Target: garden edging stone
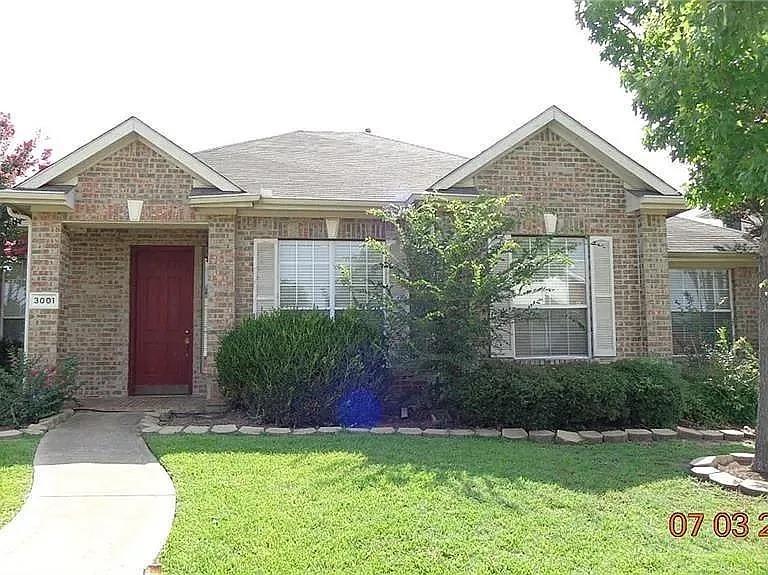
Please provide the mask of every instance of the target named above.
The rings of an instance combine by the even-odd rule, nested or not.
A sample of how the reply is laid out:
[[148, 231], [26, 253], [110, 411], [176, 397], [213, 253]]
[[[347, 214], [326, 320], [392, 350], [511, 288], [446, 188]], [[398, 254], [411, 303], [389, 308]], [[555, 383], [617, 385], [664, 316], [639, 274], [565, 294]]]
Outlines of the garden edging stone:
[[[578, 431], [556, 430], [526, 430], [522, 428], [504, 428], [500, 430], [492, 428], [429, 428], [385, 426], [369, 427], [352, 427], [330, 426], [295, 428], [286, 427], [240, 426], [233, 424], [199, 425], [160, 425], [157, 417], [145, 416], [138, 428], [142, 434], [158, 433], [162, 435], [185, 434], [235, 434], [255, 436], [264, 434], [273, 436], [290, 435], [300, 436], [316, 434], [334, 434], [342, 432], [360, 434], [390, 435], [394, 434], [431, 437], [477, 437], [490, 439], [499, 438], [510, 441], [527, 439], [534, 442], [568, 445], [636, 442], [647, 443], [672, 439], [703, 439], [710, 436], [714, 442], [725, 439], [744, 437], [743, 433], [736, 430], [702, 431], [680, 426], [676, 430], [664, 428], [633, 428], [602, 431], [586, 430]], [[689, 465], [697, 468], [710, 467], [716, 464], [726, 465], [734, 460], [740, 463], [752, 462], [752, 453], [734, 453], [727, 455], [702, 457], [691, 461]], [[0, 432], [0, 438], [21, 435], [14, 433]], [[722, 478], [725, 484], [729, 484], [727, 478]]]

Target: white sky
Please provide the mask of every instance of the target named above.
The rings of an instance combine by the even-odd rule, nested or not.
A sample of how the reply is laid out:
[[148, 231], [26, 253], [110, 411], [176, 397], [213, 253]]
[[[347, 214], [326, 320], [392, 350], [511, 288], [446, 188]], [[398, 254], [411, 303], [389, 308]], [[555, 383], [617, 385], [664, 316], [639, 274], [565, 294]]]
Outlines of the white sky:
[[371, 127], [373, 133], [468, 156], [474, 155], [554, 103], [676, 187], [686, 181], [686, 169], [672, 163], [666, 153], [649, 153], [642, 148], [642, 122], [632, 113], [630, 97], [619, 87], [617, 71], [599, 60], [599, 54], [576, 23], [571, 0], [483, 1], [338, 2], [330, 0], [308, 2], [280, 1], [261, 2], [137, 0], [121, 3], [68, 1], [6, 2], [2, 41], [8, 56], [4, 65], [18, 68], [12, 85], [8, 71], [0, 97], [0, 110], [10, 112], [22, 136], [40, 128], [58, 158], [134, 114], [189, 151], [296, 130], [360, 130]]

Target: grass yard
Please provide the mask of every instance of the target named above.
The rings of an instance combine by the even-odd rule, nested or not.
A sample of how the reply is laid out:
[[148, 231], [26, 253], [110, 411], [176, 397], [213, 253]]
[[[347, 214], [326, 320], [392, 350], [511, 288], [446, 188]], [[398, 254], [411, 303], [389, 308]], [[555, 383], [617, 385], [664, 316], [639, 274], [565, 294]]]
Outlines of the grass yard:
[[[152, 436], [148, 443], [172, 476], [178, 492], [177, 514], [171, 536], [161, 557], [164, 572], [172, 575], [299, 574], [377, 574], [518, 573], [525, 574], [768, 573], [768, 539], [757, 538], [759, 513], [768, 511], [768, 501], [725, 492], [686, 477], [684, 463], [695, 456], [730, 451], [727, 446], [716, 448], [684, 442], [567, 447], [474, 438], [437, 438], [340, 435], [333, 437]], [[715, 537], [710, 522], [718, 511], [749, 513], [751, 532], [745, 539]], [[674, 538], [668, 534], [667, 517], [673, 512], [704, 512], [706, 519], [698, 537]]]
[[21, 439], [0, 440], [0, 526], [6, 524], [19, 510], [31, 486], [33, 471], [32, 463], [38, 440], [32, 437], [19, 438]]

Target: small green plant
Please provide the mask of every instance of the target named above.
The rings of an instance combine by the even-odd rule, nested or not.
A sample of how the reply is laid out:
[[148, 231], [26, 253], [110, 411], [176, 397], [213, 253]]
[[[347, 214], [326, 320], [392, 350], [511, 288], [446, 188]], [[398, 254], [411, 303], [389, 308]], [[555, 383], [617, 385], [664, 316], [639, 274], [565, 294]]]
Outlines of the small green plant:
[[731, 342], [726, 328], [721, 328], [714, 344], [707, 347], [703, 355], [690, 358], [682, 371], [686, 381], [684, 418], [688, 420], [703, 424], [716, 426], [754, 424], [756, 419], [759, 376], [759, 360], [750, 343], [744, 337]]
[[12, 355], [8, 366], [0, 369], [0, 425], [18, 426], [37, 421], [41, 418], [58, 412], [65, 400], [72, 399], [79, 385], [76, 380], [77, 364], [73, 358], [64, 359], [57, 367], [43, 366], [38, 358], [25, 355], [20, 351]]
[[264, 422], [291, 426], [334, 424], [342, 418], [347, 425], [373, 424], [378, 417], [377, 407], [388, 375], [384, 342], [380, 322], [375, 315], [358, 310], [339, 312], [334, 319], [320, 311], [277, 310], [244, 321], [224, 337], [216, 357], [217, 370], [221, 392], [232, 404]]

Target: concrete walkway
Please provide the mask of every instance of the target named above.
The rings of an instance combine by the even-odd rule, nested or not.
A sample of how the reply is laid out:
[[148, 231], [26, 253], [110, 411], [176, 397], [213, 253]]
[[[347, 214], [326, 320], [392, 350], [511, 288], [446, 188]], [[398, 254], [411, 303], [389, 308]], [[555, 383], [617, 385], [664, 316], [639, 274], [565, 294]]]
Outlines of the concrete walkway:
[[171, 480], [135, 431], [141, 414], [78, 412], [75, 416], [43, 437], [35, 455], [33, 488], [20, 513], [0, 533], [0, 572], [4, 575], [38, 575], [42, 573], [54, 573], [58, 575], [141, 575], [145, 566], [152, 563], [164, 544], [171, 527], [175, 508], [175, 493]]

